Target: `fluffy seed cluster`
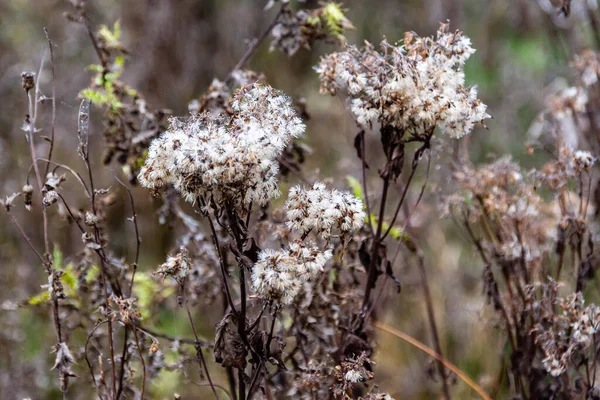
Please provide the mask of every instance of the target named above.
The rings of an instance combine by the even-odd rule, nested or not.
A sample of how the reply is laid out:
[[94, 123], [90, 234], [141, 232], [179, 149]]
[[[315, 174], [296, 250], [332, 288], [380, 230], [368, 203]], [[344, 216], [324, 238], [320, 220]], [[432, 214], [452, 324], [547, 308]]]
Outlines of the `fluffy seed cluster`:
[[386, 126], [391, 126], [411, 135], [420, 135], [432, 132], [435, 127], [452, 137], [457, 138], [469, 133], [476, 124], [483, 124], [482, 120], [489, 118], [485, 106], [477, 97], [476, 87], [465, 87], [464, 64], [475, 51], [471, 46], [471, 41], [459, 31], [451, 33], [447, 24], [441, 24], [436, 37], [419, 37], [413, 33], [406, 33], [402, 45], [394, 46], [384, 40], [381, 45], [382, 51], [378, 53], [370, 43], [363, 50], [352, 46], [345, 52], [331, 54], [322, 59], [316, 70], [321, 77], [321, 93], [335, 94], [341, 89], [346, 89], [352, 101], [350, 108], [357, 123], [366, 127], [378, 122]]
[[584, 86], [587, 87], [594, 85], [598, 80], [598, 76], [600, 75], [600, 57], [598, 53], [588, 49], [584, 51], [580, 54], [576, 55], [572, 64], [578, 73], [581, 81]]
[[289, 196], [286, 204], [287, 224], [288, 228], [302, 234], [302, 239], [290, 242], [287, 249], [276, 250], [266, 249], [260, 252], [258, 261], [254, 266], [252, 273], [253, 286], [258, 293], [273, 301], [290, 304], [301, 290], [306, 282], [320, 273], [333, 254], [329, 249], [323, 250], [313, 243], [303, 241], [310, 232], [324, 239], [328, 239], [346, 234], [358, 229], [364, 224], [365, 215], [362, 202], [353, 195], [335, 190], [328, 190], [323, 183], [316, 183], [310, 190], [297, 186], [290, 189]]
[[191, 258], [190, 260], [189, 254], [186, 248], [182, 246], [179, 251], [175, 256], [168, 256], [166, 262], [159, 267], [155, 273], [157, 275], [165, 277], [169, 276], [179, 282], [183, 282], [186, 277], [188, 273], [192, 268]]
[[252, 271], [252, 282], [256, 291], [270, 300], [280, 302], [284, 304], [290, 304], [302, 288], [305, 282], [321, 273], [325, 264], [332, 256], [331, 250], [321, 251], [316, 245], [299, 242], [292, 242], [287, 249], [277, 250], [265, 249], [259, 253], [259, 258]]
[[291, 188], [286, 202], [288, 225], [290, 229], [299, 231], [303, 234], [313, 231], [321, 238], [328, 239], [333, 236], [343, 234], [359, 229], [363, 226], [365, 217], [362, 201], [351, 194], [333, 190], [328, 190], [324, 183], [315, 183], [312, 188], [308, 189], [298, 186]]
[[255, 84], [239, 88], [231, 104], [234, 115], [226, 121], [215, 119], [206, 114], [183, 122], [172, 120], [170, 130], [152, 142], [145, 165], [139, 175], [141, 185], [155, 190], [171, 183], [186, 201], [193, 203], [199, 198], [212, 199], [219, 205], [229, 204], [241, 210], [251, 202], [263, 205], [280, 194], [277, 186], [278, 164], [277, 159], [292, 139], [301, 136], [306, 128], [292, 107], [290, 99], [278, 91], [266, 85]]
[[589, 151], [577, 150], [573, 150], [569, 145], [561, 145], [558, 150], [558, 157], [544, 165], [539, 174], [539, 178], [552, 189], [555, 190], [567, 187], [569, 181], [573, 179], [578, 179], [580, 174], [584, 172], [589, 172], [591, 167], [595, 164], [596, 160]]
[[577, 353], [591, 346], [594, 336], [600, 327], [600, 308], [592, 303], [584, 308], [584, 299], [580, 291], [558, 300], [563, 312], [561, 316], [555, 320], [552, 328], [535, 327], [535, 331], [539, 331], [537, 339], [545, 355], [542, 364], [549, 375], [556, 377], [566, 372], [570, 361]]

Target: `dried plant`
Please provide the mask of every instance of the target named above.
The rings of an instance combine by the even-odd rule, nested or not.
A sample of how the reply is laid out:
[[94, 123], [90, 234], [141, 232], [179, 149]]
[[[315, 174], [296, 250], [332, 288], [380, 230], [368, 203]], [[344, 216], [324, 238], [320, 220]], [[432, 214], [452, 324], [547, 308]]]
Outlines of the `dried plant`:
[[[377, 334], [382, 293], [389, 280], [402, 289], [393, 265], [401, 251], [409, 264], [415, 263], [433, 349], [405, 334], [395, 335], [433, 356], [443, 397], [452, 398], [454, 373], [485, 399], [492, 397], [444, 356], [430, 285], [427, 243], [408, 229], [411, 217], [426, 195], [431, 167], [452, 169], [451, 188], [444, 192], [438, 213], [454, 219], [467, 234], [483, 264], [482, 285], [496, 324], [507, 341], [505, 391], [522, 399], [600, 398], [596, 382], [600, 308], [584, 302], [584, 290], [593, 282], [598, 263], [596, 219], [600, 198], [592, 173], [600, 150], [599, 54], [589, 50], [574, 58], [575, 83], [546, 97], [546, 107], [529, 131], [528, 150], [548, 153], [548, 163], [527, 172], [507, 155], [485, 165], [445, 164], [434, 147], [463, 138], [491, 118], [475, 87], [465, 84], [465, 65], [475, 50], [467, 36], [443, 22], [432, 38], [408, 32], [395, 45], [383, 39], [378, 50], [368, 41], [362, 48], [346, 44], [344, 31], [353, 27], [340, 3], [320, 3], [315, 9], [297, 8], [282, 0], [273, 20], [222, 81], [215, 77], [206, 91], [188, 104], [189, 115], [173, 118], [169, 109], [152, 110], [142, 94], [124, 82], [122, 76], [129, 53], [121, 42], [120, 25], [92, 27], [84, 0], [72, 0], [73, 10], [66, 18], [84, 28], [98, 59], [89, 87], [80, 90], [76, 151], [80, 159], [78, 166], [57, 162], [53, 153], [56, 119], [53, 44], [46, 31], [52, 67], [52, 116], [46, 156], [40, 154], [39, 116], [44, 102], [38, 73], [24, 72], [20, 80], [29, 104], [23, 125], [32, 163], [17, 191], [0, 202], [6, 215], [43, 266], [48, 279], [41, 292], [17, 306], [50, 308], [57, 340], [47, 346], [53, 353], [58, 386], [65, 395], [78, 391], [90, 395], [81, 383], [90, 383], [98, 399], [150, 398], [151, 383], [162, 371], [179, 371], [186, 383], [207, 387], [214, 398], [391, 399], [391, 395], [378, 390]], [[311, 151], [306, 144], [306, 104], [272, 87], [264, 74], [245, 69], [246, 62], [270, 35], [271, 47], [290, 56], [320, 40], [344, 48], [322, 57], [316, 68], [321, 94], [341, 97], [357, 129], [354, 146], [360, 179], [350, 178], [347, 184], [305, 174], [302, 164]], [[140, 265], [144, 254], [139, 225], [151, 219], [139, 221], [132, 186], [156, 203], [159, 212], [152, 216], [172, 234], [174, 246], [160, 265]], [[92, 124], [93, 105], [102, 110], [104, 166], [116, 160], [121, 167], [111, 188], [98, 187]], [[114, 206], [124, 196], [136, 245], [128, 259], [109, 226]], [[19, 196], [25, 209], [41, 219], [43, 250], [27, 234], [15, 212]], [[69, 222], [81, 240], [64, 254], [53, 241], [55, 217]], [[186, 329], [171, 335], [154, 328], [159, 308], [186, 321]], [[71, 193], [81, 193], [86, 204], [76, 206]], [[559, 10], [568, 16], [571, 4], [564, 1]], [[427, 162], [419, 186], [415, 177]]]

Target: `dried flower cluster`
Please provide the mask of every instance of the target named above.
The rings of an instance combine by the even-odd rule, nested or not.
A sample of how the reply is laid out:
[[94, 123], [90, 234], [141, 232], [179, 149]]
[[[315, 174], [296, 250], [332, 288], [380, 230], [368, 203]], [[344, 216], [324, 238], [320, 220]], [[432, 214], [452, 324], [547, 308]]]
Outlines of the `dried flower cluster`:
[[294, 55], [298, 50], [302, 48], [309, 50], [313, 41], [322, 40], [329, 42], [345, 43], [345, 39], [343, 35], [343, 31], [354, 28], [351, 22], [345, 17], [341, 8], [336, 3], [328, 3], [320, 7], [309, 11], [303, 9], [296, 11], [291, 10], [286, 7], [280, 12], [276, 23], [271, 32], [272, 40], [270, 46], [271, 51], [278, 49], [290, 56]]
[[[436, 159], [430, 153], [432, 137], [437, 130], [451, 138], [461, 138], [490, 117], [475, 88], [465, 86], [464, 65], [474, 52], [468, 37], [442, 23], [435, 37], [420, 37], [410, 31], [399, 44], [382, 43], [379, 51], [369, 44], [324, 56], [317, 67], [323, 94], [348, 94], [350, 111], [358, 127], [354, 143], [363, 182], [348, 180], [354, 194], [334, 189], [302, 173], [300, 166], [306, 151], [296, 142], [305, 132], [303, 106], [267, 84], [265, 76], [242, 68], [263, 39], [271, 34], [271, 47], [290, 55], [318, 40], [343, 43], [343, 31], [352, 27], [337, 3], [320, 3], [317, 9], [292, 11], [289, 1], [282, 0], [276, 19], [224, 80], [214, 79], [207, 91], [189, 104], [190, 118], [173, 118], [166, 128], [166, 111], [149, 112], [141, 94], [120, 81], [126, 49], [119, 41], [120, 26], [89, 33], [99, 59], [92, 85], [80, 93], [83, 100], [78, 117], [79, 153], [87, 173], [84, 178], [68, 166], [39, 157], [33, 106], [23, 128], [31, 145], [33, 181], [23, 179], [21, 191], [6, 197], [0, 204], [48, 274], [40, 293], [17, 305], [50, 307], [56, 333], [54, 366], [62, 392], [67, 392], [71, 377], [91, 384], [100, 399], [149, 398], [149, 383], [163, 371], [180, 371], [187, 377], [192, 364], [216, 399], [225, 391], [229, 398], [281, 397], [392, 400], [375, 386], [376, 321], [388, 294], [386, 282], [399, 287], [396, 258], [417, 264], [444, 397], [450, 399], [448, 356], [443, 356], [427, 274], [427, 255], [409, 220], [421, 201], [425, 202], [429, 173], [422, 179], [419, 161]], [[600, 307], [584, 302], [600, 263], [596, 217], [600, 196], [593, 175], [600, 148], [596, 115], [600, 109], [599, 54], [586, 51], [573, 62], [578, 82], [551, 95], [532, 134], [531, 153], [541, 144], [550, 156], [542, 167], [526, 171], [508, 156], [478, 167], [463, 163], [452, 166], [454, 190], [442, 206], [444, 214], [454, 217], [466, 231], [482, 261], [483, 289], [508, 344], [501, 362], [506, 391], [525, 399], [600, 398], [595, 376], [599, 341]], [[94, 173], [90, 159], [90, 100], [105, 109], [105, 163], [117, 158], [126, 177], [161, 195], [158, 221], [167, 228], [176, 248], [153, 273], [145, 268], [134, 196], [119, 179], [128, 194], [136, 245], [133, 258], [117, 258], [107, 224], [117, 193], [94, 186]], [[50, 243], [48, 212], [65, 220], [83, 242], [66, 257]], [[25, 209], [41, 212], [44, 249], [40, 251], [12, 213], [17, 197], [23, 196]], [[162, 314], [179, 312], [189, 326], [189, 337], [158, 332]], [[34, 73], [23, 73], [21, 84], [31, 104], [43, 106]], [[88, 204], [74, 206], [63, 182], [75, 176]], [[280, 180], [301, 180], [305, 186], [292, 184], [284, 207], [276, 209]], [[84, 0], [76, 0], [74, 20], [90, 28]], [[228, 385], [210, 376], [214, 361], [224, 367]], [[412, 196], [414, 178], [423, 182], [420, 193]], [[367, 134], [380, 130], [376, 150]], [[381, 193], [373, 193], [374, 183], [381, 183]], [[368, 160], [377, 151], [381, 158]]]
[[316, 246], [307, 245], [303, 243], [292, 242], [286, 250], [277, 250], [265, 249], [259, 253], [257, 263], [253, 266], [252, 277], [253, 285], [256, 291], [271, 301], [279, 301], [284, 304], [291, 304], [302, 288], [304, 283], [324, 270], [324, 264], [333, 256], [329, 250], [322, 251]]
[[298, 231], [304, 235], [312, 231], [324, 239], [329, 239], [333, 236], [340, 235], [359, 229], [363, 226], [365, 217], [363, 202], [351, 194], [327, 189], [324, 183], [315, 183], [311, 190], [296, 186], [290, 189], [286, 203], [287, 225], [290, 229]]
[[289, 98], [267, 86], [258, 84], [240, 88], [232, 104], [233, 116], [228, 122], [214, 121], [206, 116], [196, 117], [182, 123], [172, 119], [170, 130], [152, 143], [145, 164], [140, 173], [139, 179], [143, 186], [157, 190], [171, 183], [186, 201], [193, 203], [199, 199], [212, 199], [220, 205], [228, 203], [241, 210], [253, 203], [264, 206], [271, 199], [279, 196], [277, 181], [278, 166], [277, 159], [292, 139], [303, 134], [305, 126], [296, 115]]
[[351, 47], [344, 52], [331, 54], [323, 58], [316, 69], [321, 79], [321, 92], [333, 95], [345, 88], [351, 99], [350, 109], [357, 123], [362, 126], [369, 127], [376, 123], [393, 127], [410, 136], [419, 136], [430, 132], [436, 127], [451, 137], [458, 138], [470, 132], [476, 124], [482, 124], [487, 117], [486, 106], [477, 97], [476, 87], [464, 87], [464, 64], [474, 51], [468, 38], [458, 31], [451, 33], [447, 24], [442, 24], [435, 39], [430, 37], [422, 38], [413, 33], [406, 33], [402, 45], [394, 46], [384, 40], [381, 45], [381, 52], [377, 52], [371, 44], [362, 49]]
[[[506, 333], [511, 349], [511, 373], [520, 383], [514, 390], [523, 395], [527, 390], [531, 398], [546, 398], [552, 394], [564, 398], [571, 398], [571, 383], [577, 379], [577, 370], [582, 364], [591, 369], [595, 357], [588, 352], [597, 343], [596, 332], [600, 319], [597, 305], [584, 306], [582, 292], [596, 271], [598, 257], [595, 246], [597, 228], [590, 217], [593, 213], [591, 202], [592, 170], [597, 158], [588, 150], [574, 150], [565, 139], [574, 134], [577, 144], [582, 133], [576, 125], [561, 124], [586, 111], [585, 89], [570, 88], [549, 100], [554, 105], [547, 114], [551, 129], [542, 129], [535, 141], [546, 143], [545, 147], [552, 150], [553, 158], [540, 168], [525, 172], [507, 157], [477, 168], [466, 165], [455, 171], [454, 178], [461, 191], [447, 198], [446, 212], [461, 220], [484, 263], [483, 283], [488, 300], [493, 306]], [[588, 379], [579, 386], [591, 399], [598, 390], [593, 381]], [[573, 294], [563, 298], [558, 297], [559, 288], [565, 285], [563, 280], [572, 287]], [[551, 197], [539, 195], [543, 191], [551, 192]], [[560, 379], [548, 380], [547, 375]], [[556, 311], [558, 305], [563, 312]]]

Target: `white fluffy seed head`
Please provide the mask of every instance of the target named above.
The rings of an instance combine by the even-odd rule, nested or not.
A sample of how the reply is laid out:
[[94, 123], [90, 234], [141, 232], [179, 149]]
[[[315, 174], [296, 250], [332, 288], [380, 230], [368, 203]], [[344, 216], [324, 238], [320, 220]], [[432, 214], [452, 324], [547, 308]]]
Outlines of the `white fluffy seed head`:
[[350, 98], [350, 109], [358, 125], [366, 127], [379, 123], [397, 128], [408, 135], [422, 135], [433, 131], [436, 127], [451, 137], [457, 138], [469, 133], [475, 125], [490, 117], [486, 112], [486, 106], [477, 97], [476, 87], [465, 87], [464, 64], [475, 51], [472, 47], [470, 39], [459, 32], [450, 32], [447, 24], [442, 24], [435, 38], [431, 37], [421, 38], [412, 33], [407, 33], [402, 45], [395, 46], [383, 41], [382, 51], [378, 53], [370, 43], [363, 49], [352, 47], [343, 52], [330, 54], [322, 59], [316, 70], [321, 79], [321, 93], [335, 94], [341, 89], [346, 89]]
[[232, 104], [234, 114], [231, 120], [226, 122], [212, 117], [207, 114], [191, 118], [184, 122], [173, 119], [169, 130], [151, 143], [145, 164], [138, 177], [142, 185], [155, 190], [171, 183], [185, 200], [192, 203], [199, 198], [212, 198], [219, 204], [226, 202], [236, 207], [243, 207], [251, 203], [263, 205], [279, 195], [277, 183], [278, 167], [277, 159], [293, 138], [301, 137], [306, 125], [297, 117], [288, 97], [266, 85], [255, 84], [242, 87], [235, 95]]
[[329, 239], [333, 236], [351, 232], [361, 228], [364, 223], [365, 216], [362, 201], [349, 193], [327, 189], [324, 183], [315, 183], [311, 189], [307, 189], [300, 186], [291, 187], [286, 204], [287, 224], [290, 229], [298, 231], [304, 234], [313, 230], [319, 236], [325, 239]]
[[313, 244], [300, 242], [291, 242], [288, 248], [279, 250], [266, 249], [260, 252], [252, 271], [252, 283], [256, 292], [272, 301], [279, 302], [283, 304], [290, 304], [302, 289], [306, 282], [323, 271], [324, 266], [332, 256], [331, 250], [322, 251]]

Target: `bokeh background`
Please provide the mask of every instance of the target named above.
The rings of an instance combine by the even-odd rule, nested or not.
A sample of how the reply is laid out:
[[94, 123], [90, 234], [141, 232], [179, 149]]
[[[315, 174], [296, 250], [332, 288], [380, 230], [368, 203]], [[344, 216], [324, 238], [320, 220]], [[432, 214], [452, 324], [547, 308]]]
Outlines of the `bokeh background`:
[[[480, 163], [506, 153], [526, 167], [540, 165], [542, 156], [529, 156], [525, 146], [530, 125], [545, 107], [544, 96], [574, 80], [568, 64], [576, 53], [599, 46], [593, 28], [599, 17], [595, 0], [573, 0], [571, 16], [560, 16], [548, 1], [524, 0], [487, 1], [475, 0], [345, 0], [343, 6], [356, 29], [347, 32], [348, 43], [359, 45], [365, 40], [378, 44], [384, 36], [391, 42], [401, 39], [404, 31], [414, 31], [422, 36], [434, 34], [440, 21], [451, 20], [451, 26], [464, 31], [478, 51], [466, 65], [467, 82], [478, 85], [480, 96], [495, 119], [489, 121], [489, 129], [477, 128], [461, 145], [446, 139], [437, 144], [428, 190], [408, 229], [425, 244], [427, 266], [445, 355], [489, 391], [494, 388], [501, 372], [500, 355], [505, 350], [503, 339], [485, 305], [481, 282], [482, 266], [452, 221], [442, 221], [436, 204], [447, 186], [453, 163], [462, 162]], [[258, 36], [273, 17], [277, 9], [264, 10], [264, 0], [107, 0], [87, 2], [92, 25], [121, 23], [123, 40], [130, 53], [122, 80], [143, 93], [151, 108], [168, 108], [176, 115], [186, 115], [188, 102], [202, 94], [215, 76], [223, 80], [245, 51], [249, 39]], [[92, 73], [85, 68], [97, 60], [84, 27], [68, 21], [62, 14], [72, 10], [67, 0], [0, 0], [0, 196], [20, 190], [31, 161], [21, 126], [28, 107], [20, 76], [22, 71], [37, 71], [47, 45], [43, 29], [47, 28], [55, 45], [57, 119], [55, 159], [83, 173], [84, 167], [76, 152], [77, 93], [88, 85]], [[14, 307], [18, 303], [40, 292], [40, 286], [48, 281], [45, 272], [4, 214], [0, 214], [0, 399], [61, 398], [54, 372], [49, 371], [54, 358], [49, 352], [54, 339], [50, 311], [42, 306]], [[302, 50], [291, 58], [263, 44], [246, 66], [264, 74], [271, 85], [296, 98], [305, 98], [308, 114], [306, 142], [314, 149], [304, 166], [307, 177], [329, 178], [334, 185], [344, 189], [346, 175], [358, 177], [360, 172], [352, 144], [356, 130], [341, 98], [319, 95], [319, 79], [313, 68], [320, 56], [338, 49], [335, 45], [317, 43], [310, 52]], [[441, 385], [431, 374], [433, 366], [425, 354], [384, 332], [379, 332], [375, 384], [398, 399], [437, 398]], [[389, 281], [379, 302], [379, 319], [431, 345], [423, 298], [413, 260], [400, 254], [393, 268], [403, 287], [399, 295]], [[120, 167], [102, 167], [101, 110], [93, 111], [91, 147], [99, 187], [112, 187], [120, 196], [109, 217], [112, 250], [119, 256], [132, 258], [135, 242], [126, 195], [114, 179]], [[156, 204], [144, 189], [134, 188], [143, 243], [140, 264], [142, 272], [156, 268], [175, 247], [175, 234], [157, 223]], [[187, 398], [205, 398], [203, 389], [187, 384], [181, 374], [164, 372], [148, 386], [152, 399], [172, 398], [176, 392]], [[174, 302], [153, 309], [155, 331], [191, 335], [187, 324]], [[60, 218], [51, 214], [51, 238], [67, 257], [81, 246], [79, 233]], [[28, 213], [18, 206], [14, 212], [35, 244], [41, 246], [41, 218], [38, 212]], [[203, 335], [210, 338], [219, 313], [198, 307], [195, 311]], [[90, 388], [83, 378], [75, 379], [68, 398], [88, 398]], [[50, 120], [50, 102], [42, 105], [38, 126], [47, 134]], [[86, 200], [75, 190], [64, 190], [70, 203], [83, 208]], [[452, 390], [457, 398], [470, 398], [474, 395], [459, 381]], [[41, 77], [43, 94], [51, 96], [48, 62]], [[377, 148], [377, 134], [368, 134], [368, 148]], [[219, 366], [210, 364], [216, 380], [224, 380]], [[379, 183], [373, 174], [369, 187], [376, 194]], [[85, 378], [85, 366], [77, 365], [75, 373]], [[308, 8], [319, 6], [316, 0], [299, 5]], [[376, 162], [379, 155], [372, 150], [368, 156]], [[416, 189], [425, 179], [421, 170]], [[417, 189], [408, 204], [415, 204]], [[76, 189], [72, 181], [66, 187]]]

